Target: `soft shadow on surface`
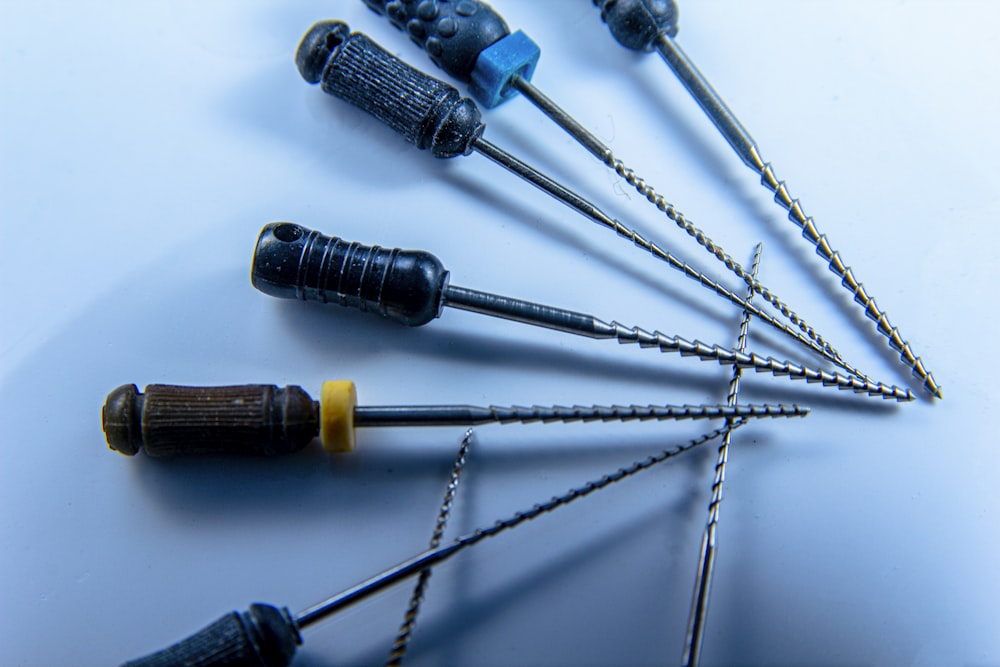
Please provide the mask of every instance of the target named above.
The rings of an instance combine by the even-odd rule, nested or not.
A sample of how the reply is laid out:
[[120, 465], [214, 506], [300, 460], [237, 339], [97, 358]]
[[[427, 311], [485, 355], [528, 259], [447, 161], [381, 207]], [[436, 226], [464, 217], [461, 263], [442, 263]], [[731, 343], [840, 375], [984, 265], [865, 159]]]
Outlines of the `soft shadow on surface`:
[[[2, 390], [52, 395], [48, 377], [37, 374], [37, 367], [59, 368], [77, 380], [69, 389], [93, 396], [93, 446], [106, 449], [99, 427], [99, 410], [107, 391], [123, 382], [185, 381], [207, 361], [245, 370], [258, 352], [256, 345], [234, 346], [221, 357], [218, 332], [203, 336], [191, 328], [203, 309], [216, 307], [214, 298], [200, 287], [208, 281], [223, 288], [237, 281], [243, 286], [245, 275], [196, 274], [179, 283], [174, 274], [177, 258], [170, 254], [154, 267], [146, 267], [138, 280], [131, 276], [113, 288], [44, 345], [9, 377]], [[276, 459], [223, 458], [152, 460], [141, 455], [131, 460], [121, 457], [142, 490], [167, 512], [181, 518], [192, 515], [249, 516], [256, 512], [279, 514], [290, 510], [319, 516], [331, 507], [357, 506], [356, 487], [361, 482], [373, 493], [391, 494], [401, 481], [445, 479], [453, 454], [449, 448], [430, 450], [364, 447], [371, 437], [361, 432], [359, 450], [350, 456], [329, 457], [315, 445], [296, 455]], [[287, 329], [291, 344], [309, 347], [318, 367], [331, 366], [341, 357], [377, 353], [379, 347], [404, 345], [416, 355], [539, 372], [698, 391], [723, 396], [724, 382], [718, 377], [674, 369], [659, 353], [648, 353], [649, 361], [590, 358], [587, 354], [545, 344], [511, 342], [499, 337], [444, 331], [406, 329], [362, 313], [322, 305], [275, 302], [276, 316]], [[747, 382], [742, 400], [786, 400], [850, 412], [886, 413], [895, 409], [890, 405], [817, 388], [784, 388], [781, 381]], [[613, 460], [603, 444], [611, 431], [597, 425], [593, 434], [580, 439], [580, 447], [572, 450], [574, 462], [608, 462], [617, 467], [622, 459], [640, 458], [660, 448], [665, 432], [651, 425], [648, 435], [635, 436], [615, 446]], [[532, 435], [534, 446], [508, 454], [495, 449], [485, 456], [494, 474], [514, 474], [538, 465], [557, 465], [569, 452], [565, 444], [545, 444], [544, 435]], [[175, 313], [177, 328], [150, 339], [149, 323], [163, 323], [163, 312]], [[242, 300], [224, 306], [239, 323], [247, 318]], [[456, 442], [463, 429], [443, 430], [441, 442]], [[338, 352], [331, 352], [327, 331], [336, 331]], [[94, 342], [104, 341], [104, 353], [95, 359]], [[154, 377], [136, 377], [158, 367]], [[79, 429], [66, 423], [66, 433], [75, 434]], [[184, 261], [198, 263], [196, 255]], [[227, 318], [226, 309], [216, 316]], [[213, 253], [209, 246], [199, 252]]]
[[[289, 58], [287, 63], [271, 65], [272, 70], [240, 85], [233, 85], [222, 102], [222, 111], [229, 120], [235, 118], [281, 141], [290, 141], [338, 179], [370, 179], [385, 173], [387, 164], [392, 164], [392, 182], [398, 184], [417, 178], [428, 168], [447, 179], [461, 184], [479, 199], [488, 198], [495, 207], [506, 207], [516, 219], [530, 219], [537, 217], [512, 205], [512, 198], [479, 186], [454, 168], [468, 168], [475, 156], [448, 161], [438, 160], [411, 147], [376, 120], [304, 83]], [[736, 157], [707, 145], [697, 138], [705, 133], [675, 107], [692, 101], [667, 99], [663, 80], [673, 78], [666, 66], [654, 70], [634, 66], [640, 59], [615, 45], [596, 15], [586, 20], [585, 29], [617, 54], [610, 59], [626, 70], [648, 99], [656, 100], [667, 125], [684, 129], [677, 134], [685, 144], [689, 155], [741, 202], [752, 218], [769, 231], [769, 243], [776, 243], [784, 255], [792, 257], [798, 266], [823, 293], [827, 304], [833, 304], [855, 328], [866, 332], [864, 338], [896, 372], [897, 382], [918, 384], [900, 364], [898, 356], [875, 331], [873, 325], [817, 260], [805, 260], [814, 253], [809, 245], [791, 238], [799, 235], [778, 206], [764, 206], [762, 201], [748, 190], [734, 174], [744, 168]], [[350, 160], [339, 159], [344, 134], [364, 133], [373, 150], [352, 153]], [[580, 248], [617, 269], [652, 286], [648, 277], [590, 248]], [[302, 21], [288, 12], [275, 13], [275, 17], [295, 38], [288, 47], [291, 54], [299, 36], [294, 26]], [[667, 296], [709, 317], [717, 317], [697, 300], [684, 297], [667, 288]], [[320, 120], [325, 132], [295, 120], [302, 112]], [[563, 241], [580, 245], [578, 238], [554, 231]], [[594, 58], [595, 49], [579, 49], [581, 58]], [[710, 120], [702, 119], [711, 132]], [[593, 64], [600, 67], [605, 57]], [[633, 66], [622, 67], [626, 60]]]
[[[435, 329], [435, 321], [420, 329], [406, 328], [376, 316], [336, 306], [283, 302], [275, 305], [291, 337], [301, 338], [300, 344], [311, 346], [321, 362], [325, 353], [342, 355], [346, 349], [357, 354], [376, 353], [381, 348], [405, 348], [409, 354], [433, 358], [482, 363], [485, 368], [521, 369], [535, 373], [551, 372], [566, 377], [587, 377], [653, 385], [657, 387], [674, 387], [713, 391], [718, 387], [718, 379], [698, 372], [698, 363], [690, 361], [691, 370], [677, 368], [676, 356], [649, 350], [636, 356], [645, 356], [647, 361], [630, 360], [622, 353], [622, 360], [591, 356], [584, 352], [565, 348], [554, 344], [513, 341], [498, 334], [465, 333], [449, 328]], [[590, 341], [598, 348], [617, 345], [612, 341]], [[564, 336], [560, 333], [540, 332], [540, 336]], [[499, 327], [522, 325], [497, 322]], [[636, 352], [636, 349], [624, 348], [623, 352]], [[336, 346], [330, 341], [335, 337]]]
[[[415, 660], [437, 655], [442, 664], [463, 664], [463, 637], [489, 626], [495, 620], [522, 605], [525, 593], [551, 587], [560, 580], [570, 582], [579, 577], [579, 572], [613, 556], [618, 550], [627, 550], [632, 542], [643, 538], [643, 534], [652, 524], [662, 533], [665, 523], [678, 521], [675, 507], [667, 506], [602, 532], [573, 551], [546, 562], [524, 561], [524, 573], [509, 583], [504, 590], [471, 598], [460, 590], [453, 589], [443, 577], [452, 577], [452, 571], [431, 578], [427, 596], [435, 596], [435, 588], [452, 588], [454, 598], [450, 600], [446, 611], [431, 618], [427, 615], [418, 622], [409, 654]], [[348, 662], [338, 664], [358, 666], [383, 663], [393, 639], [387, 634], [384, 645]], [[332, 664], [326, 657], [304, 653], [298, 661], [309, 667], [325, 667]], [[334, 624], [325, 631], [333, 633], [338, 631]], [[544, 637], [547, 628], [539, 627], [538, 632]], [[526, 641], [542, 641], [539, 637]], [[400, 621], [404, 610], [399, 608]], [[464, 556], [458, 555], [460, 563]]]
[[[713, 294], [710, 298], [695, 298], [677, 288], [690, 286], [694, 283], [644, 250], [635, 249], [628, 261], [615, 257], [602, 249], [610, 240], [617, 244], [628, 243], [608, 230], [596, 228], [593, 223], [567, 208], [563, 216], [582, 228], [580, 232], [566, 230], [562, 221], [557, 222], [552, 216], [540, 217], [538, 213], [519, 203], [518, 199], [506, 196], [503, 190], [486, 186], [475, 178], [458, 170], [443, 173], [445, 179], [495, 209], [505, 212], [509, 218], [559, 243], [578, 250], [582, 254], [623, 275], [664, 295], [671, 305], [676, 304], [710, 319], [724, 321], [724, 309], [729, 305], [727, 301]], [[662, 248], [674, 252], [674, 248], [660, 240], [657, 235], [644, 235]], [[615, 313], [593, 312], [598, 317], [612, 319]], [[641, 326], [655, 326], [655, 322], [635, 323]], [[566, 280], [567, 286], [572, 288], [573, 280]], [[489, 290], [489, 286], [475, 286], [481, 289]], [[709, 303], [716, 307], [706, 307]]]
[[[801, 236], [798, 226], [787, 219], [787, 212], [777, 204], [766, 206], [756, 193], [752, 193], [735, 175], [738, 170], [749, 171], [735, 154], [724, 149], [722, 154], [697, 140], [698, 132], [693, 131], [690, 123], [677, 112], [672, 102], [665, 99], [661, 86], [647, 73], [636, 68], [632, 76], [638, 86], [644, 89], [647, 97], [656, 100], [669, 125], [684, 127], [686, 131], [679, 133], [688, 148], [687, 152], [720, 182], [726, 192], [736, 198], [754, 221], [768, 232], [768, 245], [775, 244], [783, 256], [792, 258], [796, 266], [824, 296], [824, 306], [836, 308], [855, 329], [865, 332], [864, 338], [873, 350], [893, 368], [897, 383], [907, 384], [926, 398], [928, 394], [919, 388], [919, 383], [900, 362], [898, 353], [890, 348], [886, 339], [878, 333], [873, 322], [864, 315], [864, 311], [840, 284], [840, 280], [831, 273], [824, 260], [816, 255], [815, 248]], [[822, 220], [817, 220], [816, 224], [821, 233], [832, 232], [831, 245], [836, 250], [836, 227], [830, 227]], [[784, 175], [779, 164], [773, 168], [780, 179]], [[793, 197], [798, 193], [793, 182], [788, 186]], [[761, 196], [771, 197], [764, 187], [760, 187]], [[808, 216], [811, 210], [805, 200], [803, 207]], [[860, 281], [864, 274], [863, 266], [856, 275]], [[673, 76], [664, 66], [664, 76]], [[711, 121], [705, 116], [704, 121], [711, 128]], [[880, 291], [889, 287], [881, 286]]]
[[[317, 346], [316, 352], [320, 354], [331, 347], [315, 335], [317, 331], [340, 331], [347, 340], [365, 341], [399, 332], [392, 345], [405, 345], [407, 350], [422, 356], [483, 361], [504, 368], [523, 368], [526, 372], [543, 370], [568, 376], [605, 377], [610, 380], [645, 383], [662, 388], [671, 387], [713, 393], [723, 397], [725, 384], [716, 377], [697, 373], [698, 365], [714, 368], [719, 364], [692, 359], [684, 362], [672, 361], [669, 367], [664, 362], [677, 356], [647, 351], [651, 363], [593, 358], [580, 352], [543, 344], [512, 342], [503, 338], [451, 331], [431, 332], [432, 323], [422, 330], [406, 329], [367, 314], [341, 308], [310, 304], [280, 304], [288, 319], [289, 334], [303, 335], [303, 341]], [[855, 395], [851, 392], [763, 374], [765, 379], [754, 379], [754, 396], [769, 402], [778, 400], [852, 411], [858, 410], [879, 413], [892, 412], [897, 402]], [[693, 370], [677, 371], [677, 364], [689, 364]], [[744, 377], [753, 378], [758, 374], [751, 370], [744, 370]], [[594, 341], [595, 345], [611, 345], [611, 341]]]

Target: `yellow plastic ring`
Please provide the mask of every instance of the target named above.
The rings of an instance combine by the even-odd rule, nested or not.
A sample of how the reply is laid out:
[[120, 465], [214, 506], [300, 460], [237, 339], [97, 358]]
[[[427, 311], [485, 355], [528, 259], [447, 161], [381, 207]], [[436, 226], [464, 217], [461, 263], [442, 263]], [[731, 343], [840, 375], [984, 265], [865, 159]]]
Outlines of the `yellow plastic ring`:
[[347, 453], [355, 450], [354, 411], [357, 404], [356, 387], [352, 381], [343, 380], [341, 381], [327, 381], [322, 385], [320, 401], [320, 436], [324, 450], [333, 453]]

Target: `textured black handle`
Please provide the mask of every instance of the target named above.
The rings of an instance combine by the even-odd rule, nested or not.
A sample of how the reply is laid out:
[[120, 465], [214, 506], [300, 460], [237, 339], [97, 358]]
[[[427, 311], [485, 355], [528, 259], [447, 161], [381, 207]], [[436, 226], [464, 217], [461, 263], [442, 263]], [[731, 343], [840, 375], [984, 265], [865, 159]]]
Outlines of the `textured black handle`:
[[108, 394], [102, 413], [102, 422], [109, 447], [124, 454], [133, 455], [143, 448], [147, 455], [156, 457], [195, 454], [279, 455], [293, 453], [305, 447], [318, 434], [318, 406], [299, 386], [249, 385], [214, 387], [190, 387], [167, 385], [150, 385], [140, 394], [135, 385], [123, 385]]
[[412, 40], [425, 50], [436, 65], [458, 79], [468, 82], [480, 53], [510, 33], [505, 22], [495, 10], [486, 3], [475, 0], [428, 0], [404, 2], [400, 0], [363, 0], [375, 12], [386, 16], [391, 24], [408, 34]]
[[342, 99], [376, 117], [419, 148], [428, 149], [437, 157], [445, 158], [469, 154], [484, 129], [479, 109], [471, 99], [461, 97], [455, 88], [417, 70], [386, 51], [362, 33], [349, 33], [349, 28], [341, 22], [325, 21], [315, 24], [305, 35], [296, 53], [296, 63], [304, 79], [311, 83], [320, 83], [324, 91]]
[[426, 252], [369, 246], [328, 236], [292, 223], [272, 223], [265, 226], [259, 236], [253, 259], [252, 282], [257, 289], [272, 296], [324, 302], [378, 313], [392, 320], [411, 326], [423, 325], [440, 315], [443, 293], [449, 274], [436, 257]]
[[252, 604], [247, 612], [233, 612], [221, 618], [192, 636], [149, 656], [124, 663], [123, 667], [285, 667], [290, 664], [298, 645], [302, 643], [296, 623], [286, 608], [279, 609], [267, 604]]
[[639, 51], [651, 51], [656, 39], [662, 32], [672, 37], [678, 33], [678, 8], [675, 0], [593, 0], [594, 4], [600, 8], [602, 18], [607, 24], [616, 41], [626, 48]]

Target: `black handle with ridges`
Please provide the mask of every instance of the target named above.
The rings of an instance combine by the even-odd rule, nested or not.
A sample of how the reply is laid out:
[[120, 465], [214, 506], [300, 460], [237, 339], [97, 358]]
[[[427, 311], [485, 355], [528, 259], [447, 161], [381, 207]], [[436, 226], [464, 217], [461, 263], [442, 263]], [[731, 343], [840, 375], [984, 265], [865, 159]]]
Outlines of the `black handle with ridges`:
[[328, 236], [292, 223], [282, 222], [267, 224], [260, 233], [253, 258], [252, 283], [257, 289], [272, 296], [330, 303], [378, 313], [394, 321], [410, 326], [423, 325], [439, 316], [443, 305], [442, 296], [448, 280], [448, 272], [435, 256], [427, 252], [365, 245]]
[[224, 616], [195, 634], [162, 650], [142, 658], [124, 663], [123, 667], [285, 667], [290, 664], [297, 648], [302, 642], [296, 622], [286, 608], [279, 609], [267, 604], [252, 604], [247, 612], [233, 612]]
[[133, 456], [142, 448], [149, 457], [198, 454], [282, 455], [296, 452], [304, 448], [318, 433], [318, 406], [304, 390], [297, 386], [251, 385], [212, 387], [196, 387], [165, 385], [148, 385], [141, 394], [135, 385], [126, 384], [108, 394], [102, 413], [102, 423], [109, 446], [120, 453]]
[[675, 0], [593, 0], [595, 6], [600, 9], [602, 18], [607, 24], [614, 38], [623, 46], [632, 50], [647, 52], [653, 50], [655, 41], [661, 33], [674, 37], [678, 29], [678, 8]]
[[479, 110], [472, 100], [462, 97], [455, 88], [412, 67], [382, 48], [363, 33], [350, 33], [347, 24], [335, 21], [323, 21], [313, 25], [303, 38], [296, 52], [296, 63], [303, 78], [310, 83], [320, 83], [324, 91], [342, 99], [377, 118], [420, 149], [429, 149], [435, 157], [446, 158], [469, 154], [484, 128]]
[[451, 75], [463, 81], [468, 82], [480, 53], [509, 34], [509, 29], [502, 17], [486, 3], [475, 0], [439, 0], [418, 2], [394, 0], [364, 0], [365, 4], [376, 12], [386, 16], [390, 23], [410, 36], [413, 41], [427, 52], [433, 62]]

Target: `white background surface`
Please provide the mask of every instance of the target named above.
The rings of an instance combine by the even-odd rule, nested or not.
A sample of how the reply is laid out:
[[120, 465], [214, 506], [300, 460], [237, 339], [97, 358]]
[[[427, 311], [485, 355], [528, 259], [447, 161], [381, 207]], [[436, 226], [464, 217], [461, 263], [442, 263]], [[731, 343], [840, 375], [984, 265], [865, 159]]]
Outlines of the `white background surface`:
[[[248, 285], [249, 260], [256, 234], [268, 220], [289, 220], [352, 240], [431, 250], [450, 268], [454, 284], [540, 301], [728, 346], [735, 341], [738, 311], [475, 155], [442, 163], [414, 149], [370, 118], [302, 82], [292, 63], [293, 48], [313, 20], [341, 17], [423, 70], [439, 75], [424, 54], [359, 2], [49, 2], [0, 4], [0, 217], [3, 239], [0, 362], [0, 663], [7, 665], [108, 665], [158, 649], [255, 600], [302, 609], [425, 548], [461, 429], [364, 431], [354, 455], [330, 458], [317, 449], [281, 460], [158, 460], [121, 457], [105, 447], [98, 414], [107, 391], [124, 382], [299, 384], [315, 395], [324, 379], [354, 378], [363, 404], [433, 403], [520, 404], [722, 402], [730, 371], [717, 365], [559, 334], [452, 310], [422, 329], [408, 330], [354, 311], [269, 299]], [[808, 420], [754, 424], [735, 434], [703, 664], [1000, 665], [995, 375], [1000, 55], [997, 2], [716, 1], [683, 3], [679, 41], [749, 128], [767, 157], [943, 384], [946, 399], [899, 406], [764, 376], [749, 376], [741, 401], [797, 401], [814, 409]], [[408, 662], [413, 665], [631, 665], [676, 663], [680, 657], [715, 453], [715, 444], [468, 551], [435, 571]], [[511, 26], [527, 31], [544, 49], [535, 80], [742, 262], [760, 239], [765, 245], [760, 277], [859, 366], [882, 380], [918, 387], [656, 56], [633, 55], [614, 44], [588, 1], [498, 2]], [[704, 424], [481, 427], [450, 527], [454, 536], [704, 431]], [[600, 205], [735, 289], [736, 279], [523, 101], [516, 100], [485, 115], [488, 138], [587, 194]], [[381, 665], [410, 594], [409, 583], [307, 631], [296, 665]], [[753, 323], [752, 350], [817, 363]]]

